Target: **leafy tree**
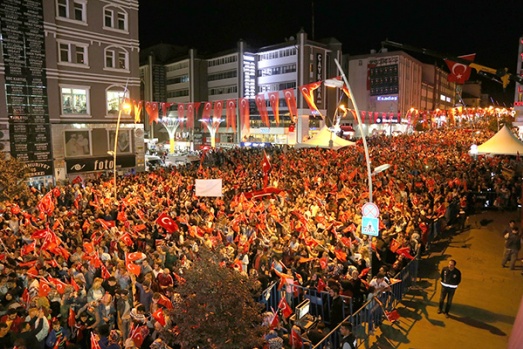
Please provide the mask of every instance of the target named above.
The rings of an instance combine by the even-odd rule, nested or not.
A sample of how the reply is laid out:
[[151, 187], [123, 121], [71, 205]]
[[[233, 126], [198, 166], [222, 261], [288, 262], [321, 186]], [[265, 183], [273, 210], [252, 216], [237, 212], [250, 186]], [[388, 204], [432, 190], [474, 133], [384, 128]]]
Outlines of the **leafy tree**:
[[251, 292], [254, 281], [230, 268], [219, 265], [219, 255], [202, 248], [193, 264], [182, 276], [187, 280], [175, 290], [181, 295], [171, 314], [171, 318], [176, 326], [179, 334], [175, 340], [184, 348], [190, 348], [198, 346], [205, 348], [211, 348], [250, 349], [261, 345], [263, 335], [266, 329], [262, 326], [261, 305], [255, 301]]
[[12, 156], [7, 157], [6, 153], [0, 153], [0, 201], [14, 201], [20, 199], [24, 200], [30, 197], [30, 191], [26, 181], [29, 179], [29, 169], [22, 163]]

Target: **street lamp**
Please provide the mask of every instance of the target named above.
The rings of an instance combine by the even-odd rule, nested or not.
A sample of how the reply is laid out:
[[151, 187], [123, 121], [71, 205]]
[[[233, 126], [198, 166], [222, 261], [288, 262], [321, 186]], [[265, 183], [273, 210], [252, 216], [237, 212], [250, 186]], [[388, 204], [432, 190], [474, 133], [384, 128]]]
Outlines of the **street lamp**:
[[113, 156], [113, 165], [114, 187], [114, 198], [116, 203], [118, 201], [117, 194], [117, 164], [116, 166], [117, 156], [118, 138], [120, 126], [121, 118], [123, 111], [128, 116], [131, 112], [131, 105], [125, 97], [128, 89], [125, 89], [123, 95], [122, 102], [120, 105], [117, 121], [114, 143], [114, 147], [113, 151], [108, 151], [108, 154]]
[[[363, 130], [361, 117], [360, 114], [359, 109], [355, 100], [353, 97], [354, 95], [350, 85], [344, 72], [337, 59], [334, 59], [336, 65], [349, 92], [349, 97], [353, 104], [361, 136], [364, 149], [367, 171], [367, 175], [369, 195], [369, 202], [373, 204], [373, 189], [372, 176], [389, 168], [391, 165], [383, 165], [376, 168], [374, 172], [372, 171], [370, 158], [365, 134]], [[372, 238], [368, 238], [368, 242], [370, 254], [369, 277], [370, 279], [372, 276]]]

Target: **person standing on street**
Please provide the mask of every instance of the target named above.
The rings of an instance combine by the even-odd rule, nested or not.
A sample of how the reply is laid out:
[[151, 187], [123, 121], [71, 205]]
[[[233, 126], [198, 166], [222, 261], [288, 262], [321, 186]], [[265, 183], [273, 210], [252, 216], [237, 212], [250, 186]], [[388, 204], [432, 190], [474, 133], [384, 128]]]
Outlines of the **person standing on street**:
[[512, 227], [511, 231], [506, 233], [504, 236], [505, 238], [505, 249], [503, 259], [501, 264], [504, 269], [507, 261], [510, 260], [510, 269], [513, 270], [515, 269], [515, 264], [517, 260], [518, 255], [521, 248], [521, 237], [519, 231], [517, 227]]
[[341, 343], [339, 347], [341, 349], [355, 349], [357, 346], [357, 342], [356, 338], [352, 332], [352, 324], [349, 322], [342, 322], [340, 327], [340, 331], [343, 337], [342, 338]]
[[[441, 282], [442, 288], [440, 297], [438, 314], [444, 312], [447, 318], [449, 317], [449, 312], [452, 304], [452, 300], [455, 292], [458, 286], [461, 281], [461, 273], [456, 267], [456, 261], [450, 258], [448, 265], [442, 269], [441, 274]], [[447, 297], [447, 302], [445, 308], [444, 307], [445, 300]]]

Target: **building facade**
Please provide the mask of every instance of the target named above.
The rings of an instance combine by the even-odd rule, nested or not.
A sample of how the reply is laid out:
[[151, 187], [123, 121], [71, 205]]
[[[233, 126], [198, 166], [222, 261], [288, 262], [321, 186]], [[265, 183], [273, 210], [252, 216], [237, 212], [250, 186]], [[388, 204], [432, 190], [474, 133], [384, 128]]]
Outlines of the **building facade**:
[[[319, 43], [308, 40], [306, 32], [300, 31], [296, 38], [292, 37], [277, 45], [255, 49], [250, 48], [244, 41], [239, 41], [235, 49], [203, 57], [198, 56], [194, 50], [189, 50], [188, 54], [164, 64], [166, 73], [166, 97], [165, 102], [177, 104], [236, 101], [236, 129], [228, 128], [225, 123], [220, 124], [215, 140], [219, 146], [260, 143], [293, 144], [309, 137], [310, 124], [314, 130], [323, 123], [323, 117], [312, 114], [298, 90], [299, 86], [304, 85], [338, 75], [333, 59], [341, 60], [341, 44], [333, 38]], [[191, 143], [197, 149], [210, 143], [208, 130], [197, 122], [194, 130], [187, 130], [181, 126], [177, 131], [177, 143], [184, 147]], [[328, 110], [329, 98], [333, 101], [340, 95], [338, 91], [329, 91], [322, 85], [315, 93], [315, 100], [321, 115], [329, 115], [333, 110]], [[264, 124], [255, 103], [255, 97], [263, 93], [269, 114], [270, 126]], [[293, 89], [297, 100], [297, 115], [291, 116], [283, 94], [284, 89]], [[248, 98], [250, 120], [248, 125], [241, 124], [238, 101], [242, 98]], [[269, 100], [269, 93], [278, 92], [278, 106], [279, 124], [275, 119], [276, 112]], [[151, 65], [142, 58], [141, 72], [149, 71]], [[154, 82], [145, 79], [146, 83], [142, 90], [148, 91]], [[175, 118], [180, 116], [175, 106], [169, 116]], [[195, 117], [197, 121], [202, 115], [202, 105]], [[158, 130], [157, 135], [162, 139], [162, 134]], [[225, 107], [222, 114], [225, 121]]]
[[[112, 171], [115, 166], [123, 171], [143, 171], [143, 124], [135, 124], [133, 116], [120, 113], [122, 102], [139, 99], [140, 85], [139, 76], [138, 1], [105, 1], [63, 0], [43, 1], [7, 0], [0, 4], [1, 31], [4, 44], [0, 61], [0, 92], [6, 96], [7, 108], [0, 110], [0, 123], [2, 128], [7, 129], [9, 147], [8, 152], [34, 170], [31, 179], [33, 183], [51, 184], [54, 180], [70, 180], [92, 176], [100, 172]], [[115, 146], [116, 126], [119, 118], [121, 123], [118, 139]], [[116, 165], [112, 155], [107, 154], [117, 148]]]

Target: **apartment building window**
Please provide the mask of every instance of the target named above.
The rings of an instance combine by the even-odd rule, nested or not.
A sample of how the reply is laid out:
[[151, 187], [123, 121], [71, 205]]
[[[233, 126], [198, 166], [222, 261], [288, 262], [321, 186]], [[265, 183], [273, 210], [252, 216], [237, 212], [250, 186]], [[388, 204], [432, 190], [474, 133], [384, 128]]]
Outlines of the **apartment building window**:
[[[87, 22], [86, 15], [86, 0], [57, 0], [56, 4], [57, 6], [57, 16], [62, 19], [78, 22]], [[70, 13], [70, 7], [74, 10]]]
[[223, 57], [215, 59], [212, 59], [208, 61], [208, 67], [211, 67], [225, 64], [237, 62], [237, 56], [229, 56], [227, 57]]
[[110, 7], [104, 7], [104, 29], [123, 31], [128, 31], [128, 14], [124, 9], [110, 5]]
[[70, 64], [82, 66], [83, 65], [88, 66], [88, 44], [61, 41], [63, 42], [58, 41], [58, 55], [60, 64]]
[[129, 57], [128, 53], [125, 49], [120, 47], [111, 46], [105, 49], [105, 68], [112, 69], [124, 70], [128, 70], [129, 63], [128, 62], [128, 57]]
[[58, 0], [57, 3], [57, 12], [59, 17], [67, 18], [68, 16], [68, 0]]
[[189, 82], [189, 78], [188, 75], [181, 75], [183, 76], [172, 77], [174, 78], [167, 79], [166, 84], [169, 85]]
[[232, 70], [234, 71], [222, 72], [214, 74], [209, 74], [207, 80], [209, 81], [213, 81], [231, 78], [236, 78], [237, 76], [237, 72], [236, 70]]
[[185, 90], [180, 90], [168, 91], [167, 94], [167, 98], [169, 98], [184, 97], [189, 96], [189, 90], [187, 89], [183, 89]]
[[120, 106], [123, 101], [125, 88], [121, 86], [110, 86], [106, 91], [106, 99], [107, 115], [115, 117], [118, 116]]
[[226, 94], [237, 93], [237, 86], [227, 86], [225, 87], [221, 87], [213, 88], [209, 89], [209, 95], [217, 95]]
[[61, 94], [62, 108], [61, 106], [62, 115], [85, 115], [89, 114], [89, 89], [84, 87], [70, 86], [61, 86]]

